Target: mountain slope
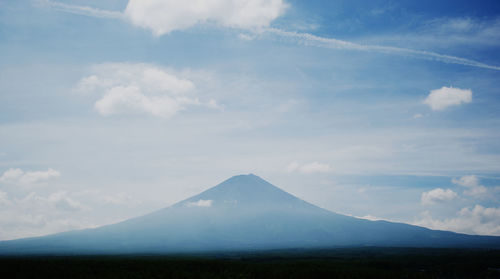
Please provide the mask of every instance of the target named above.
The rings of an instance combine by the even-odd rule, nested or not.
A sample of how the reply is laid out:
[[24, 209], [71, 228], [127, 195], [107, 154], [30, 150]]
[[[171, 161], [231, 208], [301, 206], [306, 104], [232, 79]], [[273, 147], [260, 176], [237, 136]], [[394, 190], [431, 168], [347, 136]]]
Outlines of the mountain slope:
[[123, 222], [98, 228], [63, 233], [40, 237], [0, 242], [0, 253], [6, 254], [15, 253], [130, 253], [157, 252], [176, 252], [289, 248], [305, 248], [345, 246], [397, 246], [420, 247], [471, 247], [500, 248], [500, 237], [474, 236], [442, 231], [437, 231], [405, 224], [360, 219], [334, 213], [315, 206], [287, 193], [253, 174], [235, 176], [208, 190], [171, 206], [141, 217], [127, 220]]

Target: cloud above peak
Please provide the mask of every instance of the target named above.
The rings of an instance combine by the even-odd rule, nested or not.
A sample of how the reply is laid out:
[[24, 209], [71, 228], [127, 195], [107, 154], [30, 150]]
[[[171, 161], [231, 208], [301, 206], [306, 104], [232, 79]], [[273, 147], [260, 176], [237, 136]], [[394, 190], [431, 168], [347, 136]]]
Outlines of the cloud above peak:
[[284, 13], [287, 6], [283, 0], [194, 0], [190, 1], [172, 0], [151, 0], [147, 1], [139, 0], [130, 0], [124, 12], [127, 19], [137, 26], [149, 29], [157, 36], [169, 33], [175, 30], [182, 30], [201, 23], [215, 23], [226, 27], [248, 29], [264, 27], [268, 26], [274, 20]]
[[452, 106], [456, 106], [469, 103], [472, 101], [472, 91], [469, 89], [463, 89], [443, 86], [443, 87], [439, 89], [431, 90], [430, 94], [427, 97], [422, 103], [429, 105], [431, 109], [436, 111], [445, 109]]

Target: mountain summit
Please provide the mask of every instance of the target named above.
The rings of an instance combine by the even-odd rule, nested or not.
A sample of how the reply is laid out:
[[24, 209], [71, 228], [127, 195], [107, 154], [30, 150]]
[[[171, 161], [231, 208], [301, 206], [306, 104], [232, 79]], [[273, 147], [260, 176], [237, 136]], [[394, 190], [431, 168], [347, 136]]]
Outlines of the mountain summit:
[[39, 237], [0, 242], [0, 254], [69, 253], [75, 254], [96, 253], [139, 253], [154, 252], [159, 253], [238, 250], [257, 250], [283, 248], [324, 248], [345, 246], [446, 247], [493, 247], [500, 248], [500, 237], [467, 235], [450, 232], [432, 230], [412, 225], [382, 221], [371, 221], [337, 214], [308, 203], [286, 192], [255, 175], [254, 174], [235, 176], [197, 195], [150, 214], [122, 222], [93, 229], [74, 231]]
[[234, 176], [216, 186], [177, 204], [174, 206], [179, 206], [192, 205], [198, 202], [203, 206], [203, 201], [210, 201], [210, 206], [219, 207], [228, 207], [233, 208], [252, 207], [256, 210], [263, 206], [276, 208], [283, 207], [295, 207], [300, 205], [305, 206], [307, 205], [312, 206], [304, 201], [284, 191], [252, 173], [247, 175], [240, 175]]

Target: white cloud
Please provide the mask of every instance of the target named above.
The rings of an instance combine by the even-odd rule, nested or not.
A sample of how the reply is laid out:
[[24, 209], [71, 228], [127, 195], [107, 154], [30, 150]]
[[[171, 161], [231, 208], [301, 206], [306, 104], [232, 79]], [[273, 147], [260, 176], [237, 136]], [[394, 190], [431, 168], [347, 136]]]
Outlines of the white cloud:
[[77, 91], [86, 93], [93, 92], [102, 95], [94, 104], [95, 109], [102, 115], [138, 113], [144, 113], [164, 118], [169, 118], [183, 110], [188, 106], [204, 106], [210, 108], [220, 108], [216, 101], [212, 99], [205, 103], [201, 102], [198, 98], [190, 96], [195, 93], [195, 86], [193, 82], [186, 78], [182, 77], [170, 70], [147, 64], [109, 63], [93, 66], [92, 74], [86, 77], [82, 78], [76, 87]]
[[86, 210], [87, 208], [79, 202], [68, 196], [67, 192], [62, 191], [58, 191], [49, 195], [46, 199], [47, 202], [53, 206], [60, 210], [71, 211], [75, 211]]
[[333, 171], [332, 167], [330, 165], [322, 163], [316, 162], [309, 163], [305, 164], [298, 164], [300, 163], [294, 161], [289, 164], [286, 168], [287, 172], [297, 172], [305, 174], [320, 173], [327, 173]]
[[76, 214], [89, 210], [89, 208], [73, 198], [67, 192], [59, 191], [48, 195], [42, 195], [32, 192], [22, 198], [13, 198], [9, 199], [6, 193], [0, 192], [0, 204], [1, 208], [0, 221], [0, 240], [19, 238], [22, 237], [37, 236], [45, 234], [89, 227], [94, 225]]
[[452, 183], [468, 188], [463, 192], [467, 195], [472, 196], [481, 196], [486, 194], [487, 192], [487, 188], [481, 185], [480, 186], [479, 179], [474, 175], [469, 175], [465, 176], [460, 177], [462, 178], [456, 179], [452, 179]]
[[3, 174], [0, 178], [1, 183], [2, 182], [6, 182], [15, 181], [19, 179], [24, 173], [21, 169], [17, 168], [15, 168], [17, 169], [11, 168], [6, 171]]
[[60, 172], [57, 171], [50, 168], [46, 171], [31, 171], [25, 172], [21, 169], [17, 168], [11, 168], [6, 171], [3, 174], [0, 178], [0, 182], [11, 184], [22, 185], [30, 185], [42, 183], [54, 178], [60, 177]]
[[449, 201], [454, 199], [457, 197], [457, 193], [456, 193], [450, 189], [445, 190], [441, 188], [437, 188], [427, 192], [423, 192], [421, 196], [421, 203], [424, 205], [429, 205], [437, 203]]
[[205, 200], [201, 199], [195, 202], [187, 202], [185, 205], [185, 206], [190, 207], [211, 207], [213, 203], [213, 200]]
[[9, 201], [7, 193], [0, 191], [0, 206], [4, 206], [9, 205], [11, 204], [10, 199]]
[[415, 114], [413, 117], [414, 119], [418, 119], [424, 117], [424, 115], [419, 113]]
[[88, 220], [79, 218], [75, 218], [71, 215], [49, 214], [43, 213], [39, 213], [35, 211], [30, 212], [26, 211], [21, 211], [18, 208], [4, 211], [0, 215], [0, 226], [3, 228], [0, 231], [0, 239], [3, 240], [16, 239], [26, 237], [32, 237], [67, 231], [71, 230], [95, 227], [97, 226]]
[[173, 98], [165, 96], [161, 97], [157, 96], [149, 97], [143, 94], [142, 93], [140, 88], [133, 86], [124, 87], [119, 86], [109, 89], [102, 98], [95, 103], [95, 108], [99, 113], [103, 115], [120, 114], [132, 111], [142, 111], [147, 112], [155, 116], [169, 118], [184, 108], [184, 105], [191, 104], [200, 104], [196, 99], [192, 100], [187, 98]]
[[0, 216], [0, 226], [3, 228], [0, 231], [0, 239], [4, 240], [38, 236], [75, 229], [81, 229], [91, 227], [93, 227], [93, 224], [80, 220], [75, 220], [74, 218], [49, 215], [36, 212], [19, 211], [17, 208], [14, 210], [4, 210]]
[[19, 204], [27, 206], [31, 206], [41, 208], [49, 208], [64, 211], [78, 211], [88, 209], [80, 203], [69, 196], [67, 192], [63, 191], [59, 191], [46, 196], [48, 197], [41, 196], [34, 192], [31, 193], [22, 199], [15, 201]]
[[371, 215], [366, 215], [362, 216], [354, 216], [354, 217], [362, 219], [370, 220], [371, 221], [375, 221], [386, 220], [388, 220], [380, 217], [379, 217]]
[[469, 89], [464, 89], [449, 87], [443, 87], [439, 89], [432, 90], [423, 103], [429, 105], [432, 110], [442, 110], [447, 108], [451, 106], [457, 106], [463, 104], [470, 103], [472, 100], [472, 91]]
[[227, 27], [247, 29], [266, 27], [274, 20], [284, 13], [287, 6], [283, 0], [193, 0], [189, 1], [175, 0], [151, 0], [147, 1], [139, 0], [130, 0], [124, 12], [125, 16], [135, 25], [152, 30], [154, 35], [159, 36], [175, 30], [183, 30], [198, 24], [203, 23], [212, 22]]
[[468, 207], [462, 209], [458, 212], [456, 217], [442, 220], [434, 219], [428, 211], [422, 213], [422, 218], [413, 224], [435, 229], [444, 230], [449, 230], [457, 232], [473, 234], [490, 235], [496, 235], [500, 236], [500, 208], [487, 208], [480, 205], [476, 205], [472, 208]]
[[176, 30], [183, 30], [199, 24], [212, 23], [229, 28], [250, 29], [260, 28], [269, 26], [271, 22], [283, 14], [288, 6], [284, 0], [193, 0], [189, 1], [175, 0], [129, 0], [124, 12], [116, 11], [104, 10], [87, 6], [81, 6], [46, 0], [39, 0], [39, 2], [58, 11], [87, 16], [102, 18], [122, 19], [130, 21], [134, 25], [145, 28], [150, 29], [155, 36], [160, 36]]
[[479, 179], [474, 175], [466, 175], [468, 176], [463, 176], [458, 179], [453, 178], [452, 181], [455, 184], [462, 186], [471, 188], [473, 187], [477, 187], [479, 184]]

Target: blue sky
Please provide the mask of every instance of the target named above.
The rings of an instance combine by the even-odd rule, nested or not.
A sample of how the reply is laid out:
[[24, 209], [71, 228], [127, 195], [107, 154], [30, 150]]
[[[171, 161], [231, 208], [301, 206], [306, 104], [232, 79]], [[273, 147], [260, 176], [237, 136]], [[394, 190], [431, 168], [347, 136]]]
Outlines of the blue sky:
[[390, 220], [467, 233], [500, 235], [500, 51], [500, 4], [496, 1], [361, 1], [289, 1], [273, 0], [251, 1], [214, 0], [191, 3], [153, 0], [147, 3], [135, 0], [97, 1], [0, 1], [0, 232], [2, 240], [107, 224], [162, 208], [210, 187], [233, 175], [252, 172], [305, 200], [334, 211], [364, 218]]

